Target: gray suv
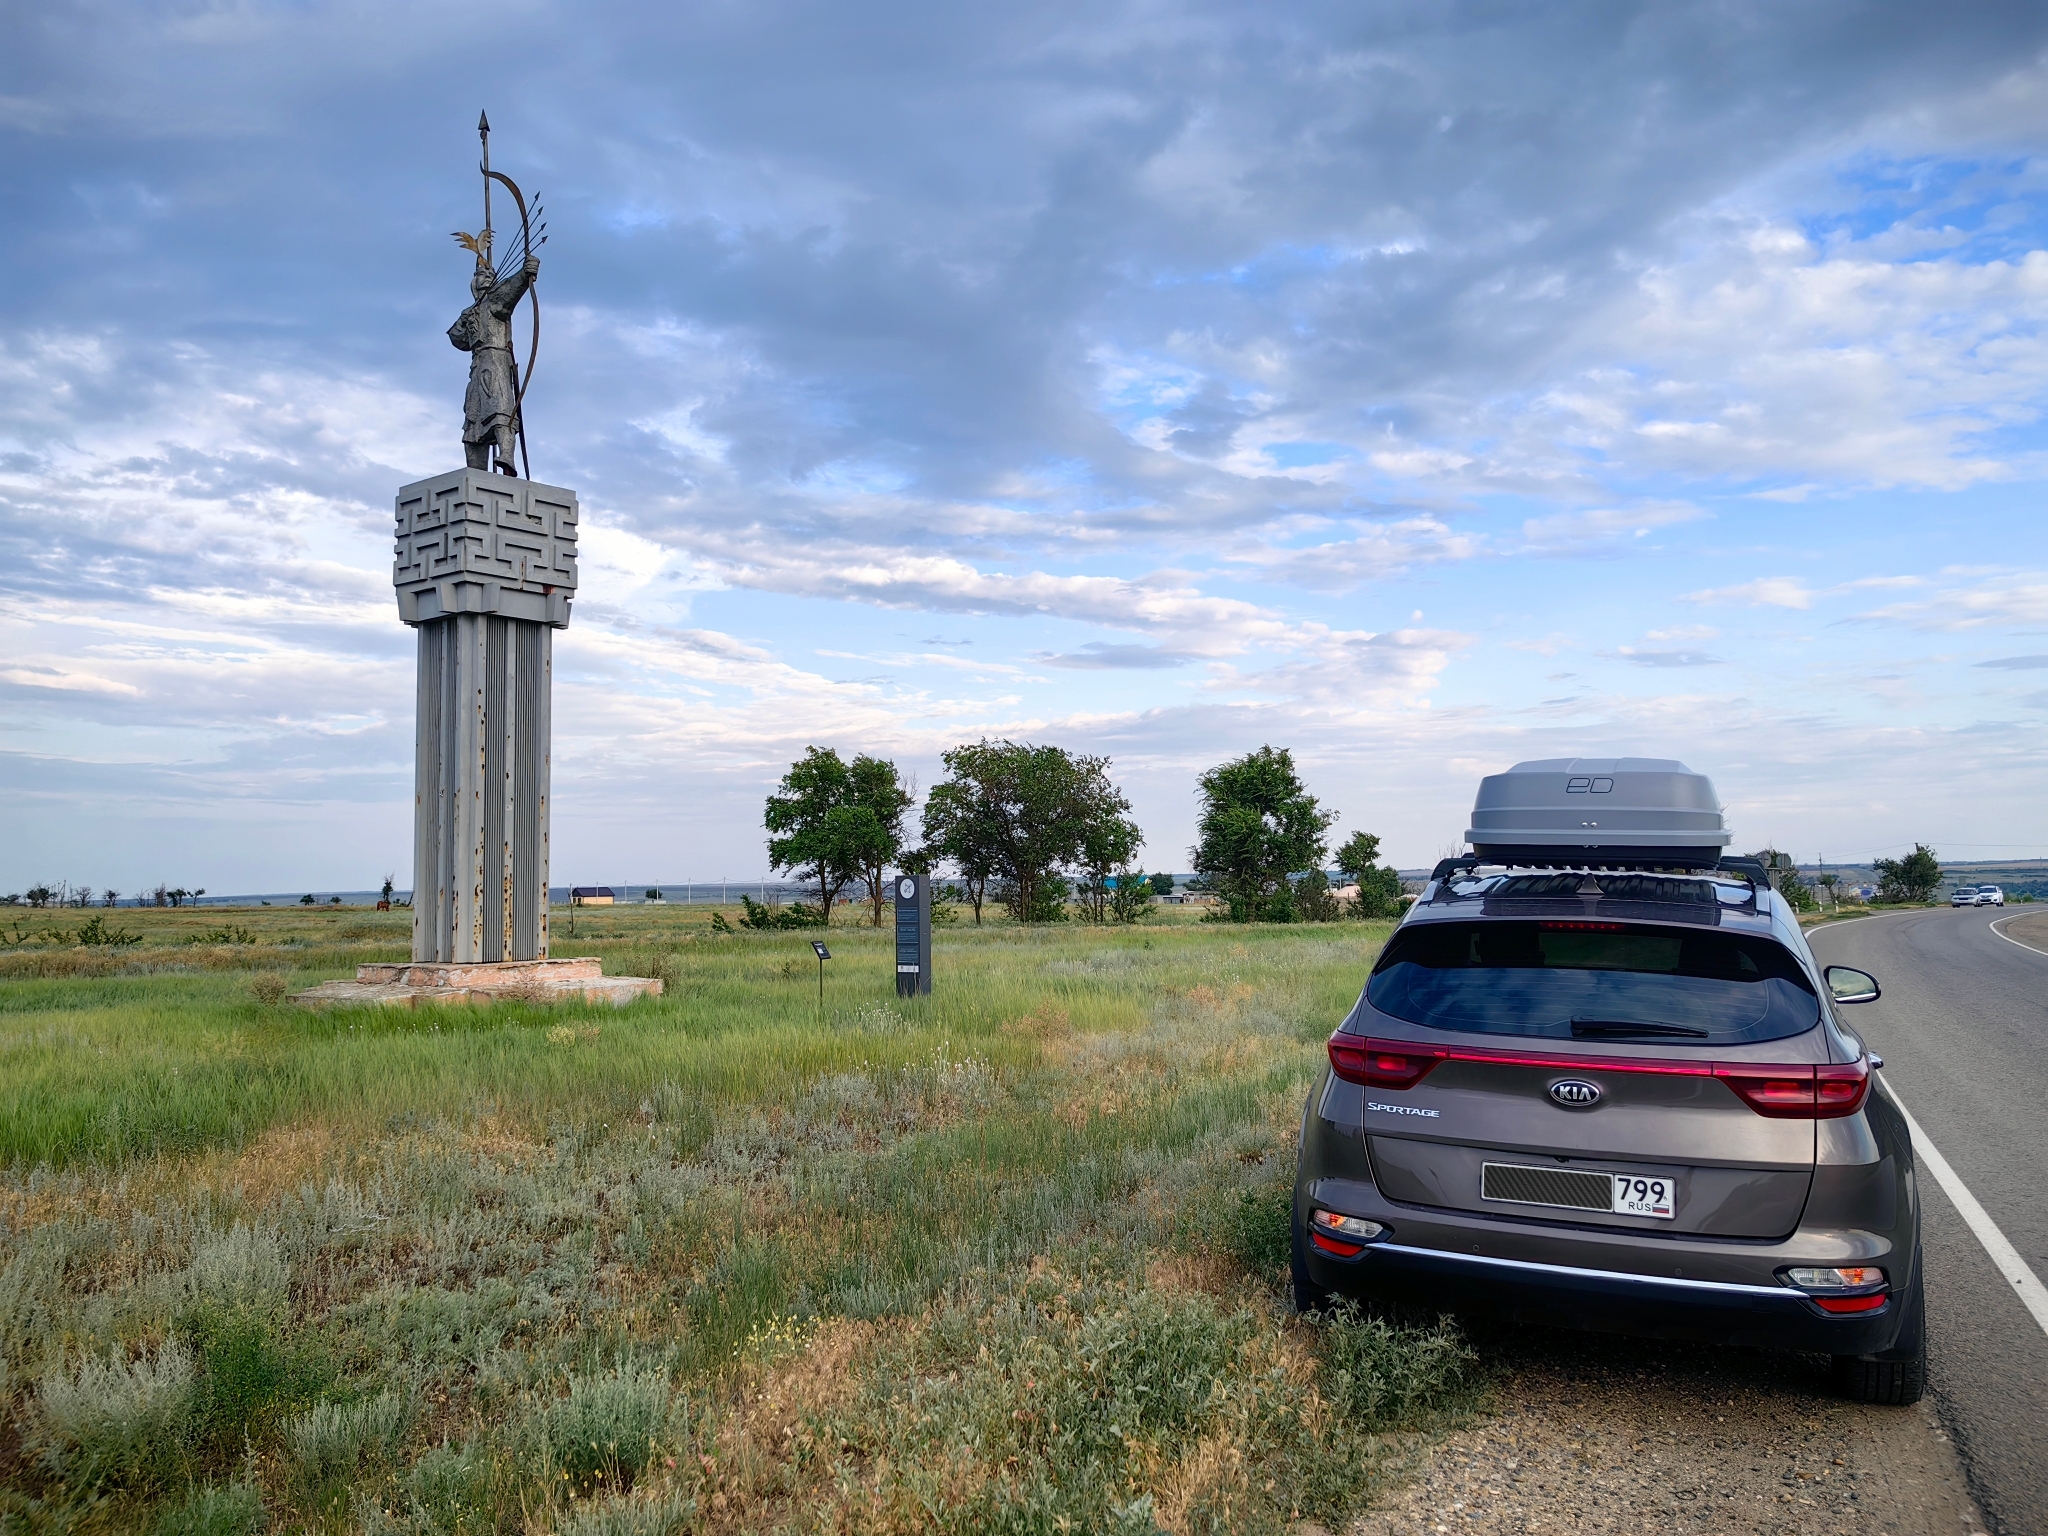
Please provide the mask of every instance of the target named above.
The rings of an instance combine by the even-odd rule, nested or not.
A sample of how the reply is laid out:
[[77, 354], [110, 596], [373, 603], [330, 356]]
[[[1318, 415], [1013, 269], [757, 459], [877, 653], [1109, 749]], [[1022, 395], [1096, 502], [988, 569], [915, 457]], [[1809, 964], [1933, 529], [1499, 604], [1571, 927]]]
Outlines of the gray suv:
[[1297, 1305], [1311, 1309], [1338, 1295], [1419, 1302], [1573, 1327], [1830, 1354], [1842, 1389], [1868, 1402], [1910, 1404], [1924, 1391], [1925, 1337], [1918, 1209], [1910, 1133], [1841, 1009], [1879, 996], [1875, 979], [1840, 966], [1821, 970], [1762, 867], [1703, 847], [1484, 843], [1473, 856], [1444, 861], [1380, 953], [1360, 998], [1328, 1042], [1328, 1061], [1305, 1105], [1294, 1207], [1293, 1274]]

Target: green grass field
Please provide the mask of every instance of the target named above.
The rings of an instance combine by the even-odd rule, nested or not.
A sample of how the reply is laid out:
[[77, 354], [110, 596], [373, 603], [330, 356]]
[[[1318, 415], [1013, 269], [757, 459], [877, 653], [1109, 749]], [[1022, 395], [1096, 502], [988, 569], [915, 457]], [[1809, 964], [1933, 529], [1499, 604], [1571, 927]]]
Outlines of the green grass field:
[[0, 1528], [39, 1531], [679, 1532], [684, 1531], [1257, 1531], [1345, 1518], [1400, 1467], [1402, 1435], [1464, 1410], [1477, 1390], [1472, 1358], [1454, 1331], [1347, 1314], [1297, 1320], [1279, 1302], [1295, 1126], [1323, 1038], [1355, 997], [1385, 925], [1249, 929], [1160, 917], [1138, 927], [943, 928], [931, 1000], [897, 1000], [886, 932], [835, 926], [823, 1010], [807, 934], [713, 934], [709, 909], [629, 907], [555, 914], [555, 953], [602, 956], [607, 973], [662, 975], [667, 995], [620, 1009], [530, 1005], [315, 1012], [275, 996], [406, 952], [409, 914], [308, 908], [104, 913], [138, 943], [78, 945], [89, 912], [15, 913], [0, 937], [0, 1364], [11, 1428], [0, 1448]]

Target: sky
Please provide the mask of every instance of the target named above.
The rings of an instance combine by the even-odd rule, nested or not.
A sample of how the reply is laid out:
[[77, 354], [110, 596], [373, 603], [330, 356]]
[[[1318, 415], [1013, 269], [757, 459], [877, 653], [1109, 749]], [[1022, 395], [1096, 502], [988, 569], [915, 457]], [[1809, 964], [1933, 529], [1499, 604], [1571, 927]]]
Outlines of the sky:
[[468, 257], [449, 236], [481, 223], [475, 118], [490, 111], [493, 163], [546, 205], [539, 353], [527, 409], [533, 475], [581, 496], [582, 586], [556, 653], [553, 827], [556, 883], [759, 877], [763, 796], [809, 744], [889, 755], [928, 789], [947, 746], [991, 735], [1107, 754], [1146, 834], [1145, 865], [1186, 870], [1202, 769], [1265, 743], [1291, 748], [1312, 791], [1406, 867], [1460, 848], [1476, 779], [1524, 758], [1674, 756], [1714, 778], [1738, 844], [1849, 862], [1927, 842], [1954, 859], [2048, 854], [2042, 756], [2048, 715], [2048, 9], [2028, 4], [1221, 3], [604, 5], [56, 1], [0, 9], [0, 843], [0, 893], [34, 883], [362, 889], [409, 865], [414, 645], [389, 588], [396, 488], [457, 466], [466, 360], [443, 335], [467, 300]]

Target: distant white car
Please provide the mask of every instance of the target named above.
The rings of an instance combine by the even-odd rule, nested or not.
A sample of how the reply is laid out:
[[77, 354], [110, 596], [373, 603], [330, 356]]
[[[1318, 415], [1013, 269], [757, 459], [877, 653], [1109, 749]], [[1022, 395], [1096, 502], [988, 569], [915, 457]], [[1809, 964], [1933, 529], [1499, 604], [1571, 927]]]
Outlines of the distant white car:
[[1983, 884], [1976, 888], [1976, 905], [1992, 905], [2002, 907], [2005, 903], [2005, 895], [2000, 887], [1990, 884]]
[[1951, 906], [1957, 908], [1977, 905], [1980, 899], [1978, 891], [1973, 887], [1957, 887], [1952, 893], [1951, 900]]

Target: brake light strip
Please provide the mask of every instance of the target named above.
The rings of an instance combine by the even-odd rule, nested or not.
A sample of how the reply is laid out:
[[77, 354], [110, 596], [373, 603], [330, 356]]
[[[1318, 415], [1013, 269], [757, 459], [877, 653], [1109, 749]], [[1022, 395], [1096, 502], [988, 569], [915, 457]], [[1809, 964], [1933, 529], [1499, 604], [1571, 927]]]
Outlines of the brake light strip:
[[1723, 1081], [1756, 1113], [1771, 1118], [1839, 1118], [1858, 1111], [1867, 1093], [1869, 1068], [1865, 1059], [1848, 1065], [1762, 1064], [1509, 1051], [1362, 1037], [1339, 1031], [1331, 1036], [1327, 1049], [1334, 1072], [1346, 1081], [1395, 1091], [1415, 1085], [1444, 1060], [1542, 1069], [1718, 1078]]

